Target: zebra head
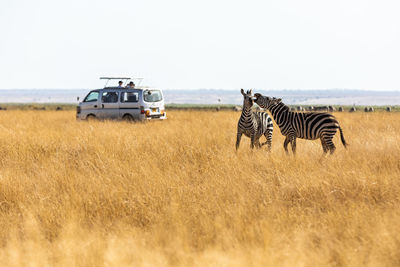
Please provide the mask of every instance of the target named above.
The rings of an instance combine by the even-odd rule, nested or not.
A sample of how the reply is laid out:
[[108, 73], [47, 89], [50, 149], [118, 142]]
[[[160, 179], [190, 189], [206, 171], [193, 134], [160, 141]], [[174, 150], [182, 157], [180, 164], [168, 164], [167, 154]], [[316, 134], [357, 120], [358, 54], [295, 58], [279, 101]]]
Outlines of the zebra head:
[[255, 97], [255, 101], [259, 107], [260, 106], [262, 108], [269, 109], [276, 104], [280, 103], [281, 101], [281, 99], [279, 98], [264, 96], [258, 93], [257, 93], [253, 96]]
[[243, 104], [244, 108], [251, 108], [253, 106], [254, 102], [252, 94], [252, 90], [247, 90], [246, 94], [242, 88], [241, 90], [241, 94], [242, 94], [244, 98], [244, 102]]

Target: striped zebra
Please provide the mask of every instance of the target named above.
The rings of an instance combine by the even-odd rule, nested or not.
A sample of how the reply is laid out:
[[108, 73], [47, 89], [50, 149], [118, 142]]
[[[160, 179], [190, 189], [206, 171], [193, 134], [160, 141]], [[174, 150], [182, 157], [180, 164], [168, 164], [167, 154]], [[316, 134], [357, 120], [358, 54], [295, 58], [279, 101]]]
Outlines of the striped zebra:
[[255, 101], [260, 107], [265, 108], [270, 111], [275, 121], [278, 125], [282, 134], [287, 137], [284, 142], [284, 148], [287, 153], [288, 151], [287, 147], [290, 141], [293, 153], [296, 153], [296, 138], [311, 140], [320, 139], [323, 148], [324, 154], [330, 151], [331, 155], [335, 150], [335, 145], [331, 141], [339, 128], [342, 143], [346, 148], [347, 144], [343, 136], [343, 132], [338, 122], [334, 116], [328, 113], [316, 112], [299, 113], [290, 111], [289, 107], [282, 103], [280, 98], [265, 97], [258, 93], [255, 96]]
[[[253, 149], [255, 145], [258, 148], [266, 144], [268, 145], [268, 150], [271, 150], [272, 141], [273, 125], [271, 117], [265, 112], [253, 112], [251, 108], [252, 108], [254, 101], [253, 102], [252, 90], [248, 90], [246, 94], [242, 88], [241, 92], [244, 98], [242, 113], [238, 123], [237, 132], [236, 151], [239, 147], [242, 135], [243, 134], [251, 139], [251, 149]], [[266, 138], [266, 142], [260, 145], [259, 139], [263, 134]]]

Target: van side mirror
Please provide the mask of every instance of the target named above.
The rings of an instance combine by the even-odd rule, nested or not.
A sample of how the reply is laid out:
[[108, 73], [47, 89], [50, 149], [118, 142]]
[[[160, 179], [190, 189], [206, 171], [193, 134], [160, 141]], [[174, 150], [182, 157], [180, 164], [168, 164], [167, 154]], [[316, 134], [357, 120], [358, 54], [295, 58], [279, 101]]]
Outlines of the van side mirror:
[[77, 101], [79, 102], [79, 98], [80, 99], [78, 95], [77, 97]]

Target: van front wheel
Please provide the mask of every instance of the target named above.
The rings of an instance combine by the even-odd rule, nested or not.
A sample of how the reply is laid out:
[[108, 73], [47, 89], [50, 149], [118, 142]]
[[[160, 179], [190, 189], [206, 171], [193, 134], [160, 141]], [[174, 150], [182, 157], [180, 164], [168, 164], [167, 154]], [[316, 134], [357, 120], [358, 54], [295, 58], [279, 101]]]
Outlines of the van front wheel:
[[89, 114], [86, 119], [88, 121], [94, 121], [96, 118], [96, 116], [92, 114]]
[[123, 120], [128, 122], [132, 122], [134, 120], [132, 115], [128, 114], [126, 114], [123, 116]]

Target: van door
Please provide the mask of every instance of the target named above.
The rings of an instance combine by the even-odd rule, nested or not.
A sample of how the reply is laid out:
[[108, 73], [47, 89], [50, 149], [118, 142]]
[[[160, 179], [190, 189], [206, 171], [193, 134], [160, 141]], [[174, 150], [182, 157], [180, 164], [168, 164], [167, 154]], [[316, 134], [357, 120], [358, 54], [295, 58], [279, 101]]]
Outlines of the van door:
[[100, 108], [101, 110], [100, 97], [100, 91], [96, 90], [90, 92], [80, 104], [81, 112], [82, 119], [86, 119], [87, 116], [91, 114], [95, 115], [97, 118]]
[[120, 108], [120, 117], [122, 117], [127, 114], [131, 115], [134, 119], [139, 119], [140, 111], [140, 106], [139, 101], [140, 91], [138, 90], [130, 90], [132, 89], [124, 91], [121, 92], [119, 108]]
[[119, 95], [118, 91], [105, 90], [102, 94], [101, 99], [101, 108], [99, 117], [103, 119], [118, 119], [119, 117], [119, 105], [118, 101]]

